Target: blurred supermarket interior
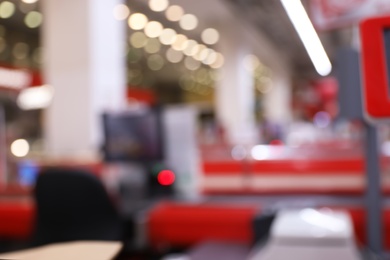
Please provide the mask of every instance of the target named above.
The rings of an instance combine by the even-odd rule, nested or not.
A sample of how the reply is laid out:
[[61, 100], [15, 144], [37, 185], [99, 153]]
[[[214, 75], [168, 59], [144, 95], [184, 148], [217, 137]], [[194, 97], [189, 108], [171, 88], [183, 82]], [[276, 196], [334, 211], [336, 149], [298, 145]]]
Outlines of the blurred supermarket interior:
[[390, 2], [385, 0], [99, 0], [0, 0], [0, 253], [71, 241], [120, 241], [121, 249], [114, 259], [284, 259], [292, 256], [296, 259], [384, 259], [390, 251], [390, 133], [389, 70], [390, 54]]

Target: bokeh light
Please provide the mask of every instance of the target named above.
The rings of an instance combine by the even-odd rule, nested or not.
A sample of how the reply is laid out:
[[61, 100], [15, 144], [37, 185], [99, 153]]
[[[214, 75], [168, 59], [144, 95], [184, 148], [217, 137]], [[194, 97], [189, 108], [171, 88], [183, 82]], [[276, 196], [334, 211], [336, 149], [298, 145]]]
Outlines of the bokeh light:
[[174, 30], [170, 28], [165, 28], [162, 32], [160, 36], [159, 37], [161, 43], [165, 45], [170, 45], [174, 43], [176, 38], [176, 34], [175, 30]]
[[168, 170], [164, 170], [160, 172], [159, 171], [157, 178], [159, 184], [163, 186], [169, 186], [173, 184], [174, 184], [175, 180], [175, 175], [173, 171]]
[[162, 55], [156, 54], [152, 54], [154, 55], [149, 56], [147, 60], [148, 67], [152, 70], [155, 71], [161, 70], [163, 68], [164, 64], [164, 59], [160, 56]]
[[206, 46], [202, 44], [198, 44], [197, 48], [197, 52], [194, 56], [194, 60], [195, 59], [199, 61], [203, 60], [202, 59], [202, 54], [203, 50], [207, 49], [207, 47]]
[[269, 158], [270, 154], [269, 148], [265, 145], [257, 145], [252, 148], [251, 153], [252, 157], [256, 160], [264, 160]]
[[178, 51], [171, 48], [169, 48], [166, 53], [166, 57], [168, 61], [173, 63], [177, 63], [181, 61], [182, 61], [184, 55], [183, 54], [181, 51]]
[[172, 48], [176, 50], [180, 51], [184, 50], [187, 46], [188, 42], [187, 43], [188, 39], [185, 35], [179, 34], [178, 34], [175, 39], [175, 42], [172, 44]]
[[200, 68], [201, 64], [202, 63], [189, 56], [187, 57], [186, 57], [184, 62], [185, 66], [188, 70], [190, 70], [194, 71]]
[[170, 21], [176, 22], [180, 20], [184, 14], [184, 12], [183, 8], [177, 5], [172, 5], [166, 10], [165, 14], [167, 19]]
[[123, 20], [127, 19], [130, 14], [130, 10], [126, 5], [122, 4], [119, 4], [115, 6], [113, 12], [114, 18], [117, 20]]
[[216, 61], [212, 64], [209, 66], [215, 69], [221, 68], [224, 64], [224, 56], [220, 53], [217, 52], [216, 55]]
[[12, 154], [16, 157], [24, 157], [29, 153], [30, 149], [29, 143], [24, 139], [18, 139], [13, 142], [12, 143], [10, 149]]
[[31, 28], [35, 28], [39, 27], [42, 23], [43, 19], [43, 17], [41, 13], [36, 11], [30, 11], [25, 17], [24, 21], [27, 27]]
[[144, 47], [147, 43], [148, 42], [148, 38], [146, 36], [143, 32], [134, 32], [130, 37], [130, 41], [131, 45], [135, 48], [140, 48]]
[[201, 35], [202, 41], [207, 44], [212, 45], [217, 43], [219, 39], [219, 34], [217, 30], [213, 28], [208, 28], [204, 30]]
[[188, 40], [186, 45], [187, 45], [183, 52], [184, 52], [185, 55], [190, 56], [194, 56], [198, 51], [198, 43], [194, 40]]
[[148, 19], [144, 14], [140, 13], [134, 13], [129, 17], [128, 22], [129, 27], [134, 30], [140, 30], [144, 29], [147, 23], [148, 23]]
[[160, 51], [161, 46], [159, 41], [158, 40], [154, 38], [155, 39], [149, 39], [144, 47], [145, 52], [149, 53], [150, 54], [156, 53]]
[[184, 30], [192, 30], [196, 28], [198, 24], [198, 20], [195, 15], [191, 14], [186, 14], [182, 16], [179, 23], [181, 28]]
[[15, 8], [16, 10], [14, 3], [7, 1], [3, 1], [5, 2], [0, 3], [0, 18], [7, 19], [5, 18], [10, 18], [15, 12]]
[[12, 52], [13, 56], [17, 59], [24, 59], [28, 56], [29, 48], [28, 44], [27, 44], [23, 42], [19, 42], [15, 44], [12, 50]]
[[203, 61], [204, 64], [209, 65], [210, 65], [216, 62], [217, 58], [217, 53], [213, 50], [211, 48], [207, 56]]
[[155, 21], [152, 21], [148, 22], [144, 29], [145, 35], [151, 38], [155, 38], [158, 37], [162, 34], [163, 28], [162, 24], [159, 22]]
[[149, 7], [152, 11], [159, 12], [166, 10], [169, 4], [168, 0], [149, 0]]

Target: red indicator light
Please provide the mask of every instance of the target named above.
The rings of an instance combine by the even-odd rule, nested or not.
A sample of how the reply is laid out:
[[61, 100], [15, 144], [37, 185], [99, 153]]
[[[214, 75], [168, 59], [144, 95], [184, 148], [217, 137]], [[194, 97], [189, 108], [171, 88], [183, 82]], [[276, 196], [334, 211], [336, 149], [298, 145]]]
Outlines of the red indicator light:
[[168, 170], [164, 170], [158, 173], [157, 179], [159, 184], [165, 186], [169, 186], [173, 184], [175, 180], [175, 175], [173, 171]]

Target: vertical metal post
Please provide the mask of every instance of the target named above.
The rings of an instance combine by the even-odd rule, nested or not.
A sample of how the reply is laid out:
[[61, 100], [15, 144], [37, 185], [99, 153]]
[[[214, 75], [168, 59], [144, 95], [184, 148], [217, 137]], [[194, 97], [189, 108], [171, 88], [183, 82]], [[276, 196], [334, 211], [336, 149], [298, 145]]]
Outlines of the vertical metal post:
[[377, 131], [375, 126], [365, 123], [366, 135], [365, 146], [366, 168], [366, 198], [367, 230], [367, 236], [368, 246], [371, 251], [379, 256], [383, 253], [382, 234], [382, 202], [381, 181], [379, 157]]

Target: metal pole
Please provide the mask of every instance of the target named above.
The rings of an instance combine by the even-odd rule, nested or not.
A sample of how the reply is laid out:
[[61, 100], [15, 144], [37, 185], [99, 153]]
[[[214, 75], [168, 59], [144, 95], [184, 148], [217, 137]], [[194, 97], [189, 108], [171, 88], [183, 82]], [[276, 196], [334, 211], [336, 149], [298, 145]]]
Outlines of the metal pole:
[[365, 122], [366, 135], [365, 146], [366, 168], [366, 198], [367, 230], [367, 238], [369, 249], [374, 253], [381, 257], [383, 251], [382, 236], [382, 202], [381, 181], [377, 133], [376, 127], [375, 127]]

